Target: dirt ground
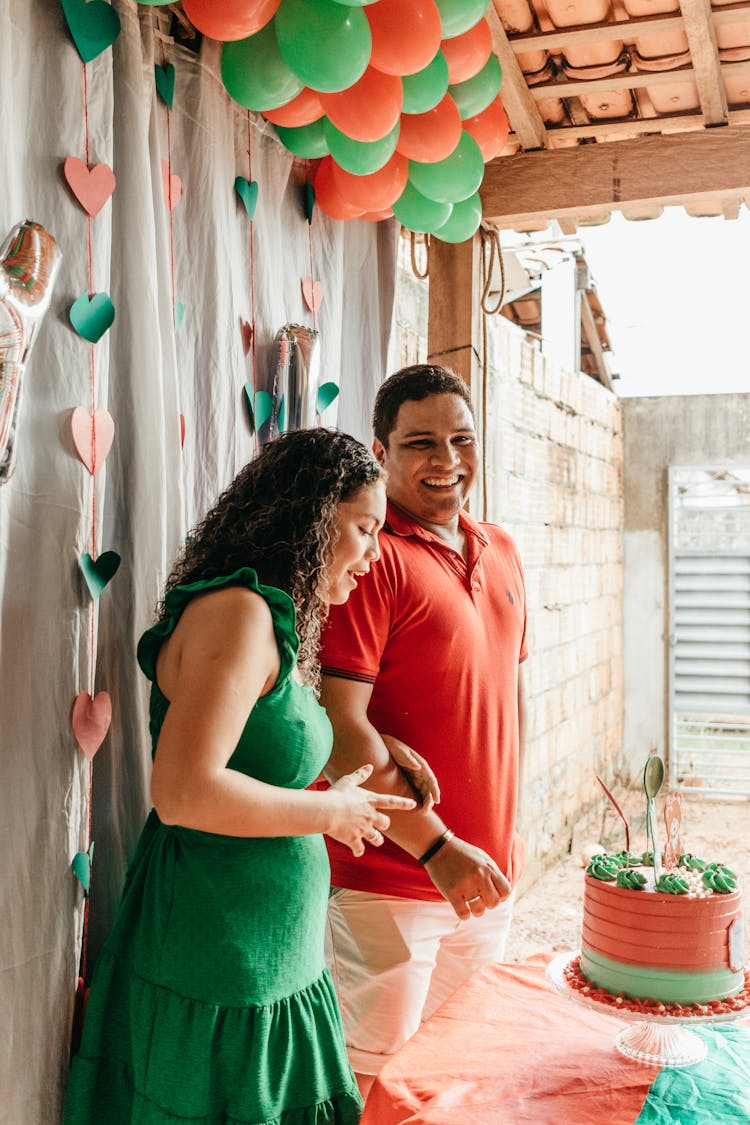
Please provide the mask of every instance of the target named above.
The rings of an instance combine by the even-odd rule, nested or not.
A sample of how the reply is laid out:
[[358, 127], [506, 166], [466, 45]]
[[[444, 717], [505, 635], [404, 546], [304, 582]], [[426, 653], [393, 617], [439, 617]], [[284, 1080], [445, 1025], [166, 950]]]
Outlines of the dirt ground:
[[[607, 810], [603, 815], [601, 825], [593, 827], [589, 833], [580, 833], [572, 852], [552, 867], [518, 899], [506, 952], [506, 961], [518, 961], [538, 951], [579, 949], [583, 888], [583, 866], [580, 853], [586, 845], [600, 843], [611, 850], [625, 849], [624, 827], [618, 817]], [[721, 862], [735, 871], [744, 890], [746, 931], [750, 933], [750, 801], [732, 802], [707, 799], [699, 794], [684, 793], [682, 808], [682, 837], [684, 849], [708, 861]], [[630, 823], [631, 851], [642, 851], [647, 847], [644, 824], [645, 800], [642, 792], [633, 792], [618, 800]], [[665, 834], [661, 799], [657, 797], [658, 839], [663, 843]]]

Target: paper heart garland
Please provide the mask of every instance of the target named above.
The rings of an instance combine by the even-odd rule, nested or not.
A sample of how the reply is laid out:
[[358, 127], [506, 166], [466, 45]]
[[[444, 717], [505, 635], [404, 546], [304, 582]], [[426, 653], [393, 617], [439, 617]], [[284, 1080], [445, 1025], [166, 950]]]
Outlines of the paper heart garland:
[[89, 848], [87, 852], [77, 852], [71, 864], [71, 868], [74, 874], [83, 887], [85, 897], [88, 897], [90, 889], [91, 869], [93, 863], [94, 849], [94, 841], [91, 841]]
[[116, 185], [116, 178], [111, 168], [103, 163], [90, 167], [76, 157], [67, 157], [63, 166], [64, 176], [75, 197], [89, 216], [95, 217], [112, 195]]
[[168, 162], [162, 159], [162, 179], [165, 202], [170, 211], [176, 207], [182, 198], [183, 190], [182, 183], [178, 175], [174, 174], [170, 175]]
[[97, 600], [120, 566], [121, 558], [116, 551], [105, 551], [94, 560], [89, 553], [83, 553], [79, 558], [79, 565], [93, 600]]
[[323, 287], [321, 281], [313, 281], [312, 276], [307, 276], [302, 281], [302, 291], [304, 300], [311, 312], [316, 313], [322, 305], [323, 297]]
[[157, 64], [154, 66], [155, 76], [155, 82], [157, 91], [169, 109], [172, 109], [173, 104], [175, 81], [175, 69], [173, 64], [170, 63], [163, 67]]
[[81, 692], [75, 697], [71, 717], [71, 726], [78, 745], [89, 761], [93, 759], [105, 738], [111, 724], [112, 710], [111, 698], [106, 691], [100, 691], [93, 697], [87, 692]]
[[69, 318], [74, 329], [81, 337], [92, 343], [96, 343], [112, 325], [115, 315], [115, 309], [107, 293], [97, 293], [92, 296], [85, 293], [76, 299], [69, 311]]
[[71, 36], [78, 52], [84, 63], [90, 62], [114, 42], [120, 32], [121, 27], [119, 15], [109, 4], [101, 0], [62, 0], [62, 6]]
[[240, 324], [243, 352], [245, 356], [247, 356], [252, 345], [253, 335], [253, 326], [242, 318], [240, 318]]
[[111, 448], [115, 431], [114, 422], [108, 411], [100, 408], [93, 413], [81, 407], [77, 407], [72, 411], [71, 420], [72, 438], [77, 454], [90, 473], [94, 475], [103, 464]]
[[339, 386], [333, 382], [327, 382], [318, 387], [316, 406], [316, 410], [318, 414], [322, 414], [327, 407], [334, 401], [339, 394]]
[[315, 191], [312, 183], [306, 182], [304, 186], [303, 201], [303, 207], [305, 216], [308, 224], [312, 223], [313, 214], [315, 202]]
[[179, 329], [184, 319], [185, 309], [184, 303], [176, 299], [174, 311], [175, 321], [175, 327]]
[[250, 220], [253, 220], [257, 204], [259, 188], [256, 181], [249, 182], [245, 177], [237, 176], [234, 182], [235, 190], [242, 201], [246, 212]]
[[250, 422], [252, 429], [256, 432], [270, 419], [273, 412], [273, 402], [270, 394], [262, 390], [255, 392], [251, 383], [245, 383], [243, 388], [250, 416]]
[[180, 443], [181, 449], [183, 449], [185, 440], [186, 426], [184, 414], [181, 413], [179, 416], [180, 434]]

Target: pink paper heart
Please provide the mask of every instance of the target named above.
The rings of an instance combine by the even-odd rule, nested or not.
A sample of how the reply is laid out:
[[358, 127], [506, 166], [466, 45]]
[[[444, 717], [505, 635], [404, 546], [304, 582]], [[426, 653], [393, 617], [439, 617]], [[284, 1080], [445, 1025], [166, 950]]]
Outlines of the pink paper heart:
[[94, 414], [81, 407], [77, 407], [72, 411], [71, 422], [72, 437], [77, 454], [93, 476], [103, 464], [111, 448], [115, 431], [114, 422], [109, 412], [104, 409], [97, 409]]
[[162, 160], [162, 175], [164, 195], [166, 204], [169, 210], [173, 210], [181, 200], [183, 191], [182, 183], [178, 175], [169, 173], [169, 166], [166, 160]]
[[247, 356], [251, 348], [253, 336], [253, 326], [242, 318], [240, 318], [240, 323], [243, 351], [244, 355]]
[[323, 295], [323, 287], [320, 281], [314, 281], [309, 275], [302, 280], [302, 291], [305, 302], [312, 313], [316, 313], [322, 305]]
[[92, 217], [96, 216], [111, 196], [116, 186], [116, 178], [110, 167], [102, 163], [90, 168], [82, 161], [75, 157], [69, 157], [65, 160], [63, 168], [65, 178], [74, 195], [87, 213]]
[[180, 431], [180, 440], [181, 448], [184, 448], [185, 435], [186, 431], [186, 426], [184, 414], [180, 413], [179, 417]]
[[87, 692], [80, 692], [76, 697], [72, 708], [71, 724], [74, 735], [81, 750], [88, 759], [92, 760], [99, 749], [111, 725], [112, 711], [111, 699], [107, 691], [100, 691], [94, 698]]

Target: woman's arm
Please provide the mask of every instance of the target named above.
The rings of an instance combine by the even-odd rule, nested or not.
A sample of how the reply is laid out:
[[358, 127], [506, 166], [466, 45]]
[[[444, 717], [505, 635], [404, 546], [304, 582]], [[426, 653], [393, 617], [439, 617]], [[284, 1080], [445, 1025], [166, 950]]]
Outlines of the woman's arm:
[[257, 699], [272, 687], [278, 675], [279, 660], [270, 610], [262, 597], [238, 586], [195, 599], [186, 609], [172, 636], [166, 641], [159, 662], [159, 683], [170, 704], [157, 742], [150, 794], [162, 822], [229, 836], [252, 837], [328, 833], [360, 853], [363, 839], [376, 843], [378, 834], [388, 826], [388, 817], [377, 808], [408, 809], [415, 804], [399, 798], [374, 794], [357, 787], [370, 771], [355, 779], [347, 779], [328, 792], [287, 789], [270, 785], [226, 767]]

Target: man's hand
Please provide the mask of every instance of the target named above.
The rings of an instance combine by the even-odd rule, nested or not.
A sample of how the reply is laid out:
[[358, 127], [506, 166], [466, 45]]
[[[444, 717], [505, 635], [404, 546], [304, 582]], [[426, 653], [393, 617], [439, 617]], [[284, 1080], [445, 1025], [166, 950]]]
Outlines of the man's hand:
[[472, 916], [482, 916], [486, 910], [497, 906], [511, 894], [512, 889], [507, 879], [490, 856], [481, 849], [456, 836], [443, 845], [425, 867], [436, 888], [452, 906], [459, 918], [465, 920]]
[[426, 815], [432, 808], [440, 802], [440, 792], [437, 778], [426, 759], [396, 737], [386, 734], [381, 734], [381, 738], [393, 760], [406, 775], [408, 781], [421, 805], [420, 811]]

